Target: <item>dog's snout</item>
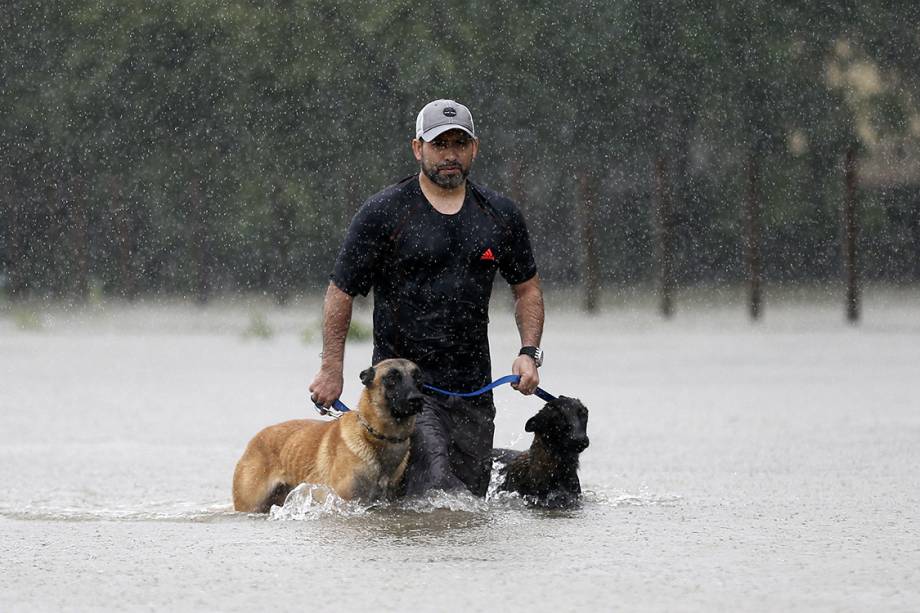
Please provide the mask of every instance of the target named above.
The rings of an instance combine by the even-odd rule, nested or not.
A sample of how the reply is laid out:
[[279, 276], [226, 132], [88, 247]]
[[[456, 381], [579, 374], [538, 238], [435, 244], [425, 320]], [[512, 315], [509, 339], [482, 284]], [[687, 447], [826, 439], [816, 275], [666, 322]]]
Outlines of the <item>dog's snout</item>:
[[393, 414], [398, 417], [406, 417], [420, 413], [424, 407], [424, 395], [413, 385], [405, 385], [394, 391], [390, 397], [392, 410]]
[[416, 392], [416, 393], [409, 395], [406, 402], [412, 413], [416, 414], [422, 411], [424, 404], [424, 400], [422, 394]]
[[573, 440], [573, 446], [580, 452], [587, 448], [589, 445], [589, 439], [586, 435]]

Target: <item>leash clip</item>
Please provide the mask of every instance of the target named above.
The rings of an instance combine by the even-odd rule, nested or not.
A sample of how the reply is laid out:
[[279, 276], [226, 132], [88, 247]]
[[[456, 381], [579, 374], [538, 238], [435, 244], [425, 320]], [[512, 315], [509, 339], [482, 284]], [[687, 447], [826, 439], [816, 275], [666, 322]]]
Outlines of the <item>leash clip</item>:
[[314, 408], [319, 415], [326, 417], [331, 417], [336, 420], [341, 417], [342, 413], [338, 411], [333, 408], [326, 408], [318, 404], [314, 404]]
[[332, 407], [326, 408], [319, 404], [314, 402], [314, 409], [322, 416], [326, 416], [338, 420], [340, 417], [351, 410], [339, 400], [335, 400]]

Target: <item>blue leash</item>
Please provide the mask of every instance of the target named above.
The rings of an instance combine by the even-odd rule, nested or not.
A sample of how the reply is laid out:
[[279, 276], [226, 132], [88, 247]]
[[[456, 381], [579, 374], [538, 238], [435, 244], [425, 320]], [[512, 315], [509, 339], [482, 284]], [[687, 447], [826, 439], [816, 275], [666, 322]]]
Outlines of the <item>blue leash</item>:
[[[430, 385], [423, 385], [428, 389], [448, 396], [461, 397], [472, 397], [480, 395], [506, 383], [517, 383], [520, 379], [520, 375], [507, 375], [492, 382], [481, 389], [471, 392], [463, 393], [453, 392], [435, 387]], [[537, 387], [534, 393], [536, 396], [547, 402], [556, 400], [556, 397], [550, 394], [541, 388]]]
[[[424, 387], [430, 390], [447, 396], [460, 397], [473, 397], [481, 395], [499, 386], [509, 383], [517, 383], [520, 379], [520, 375], [512, 375], [504, 376], [477, 390], [465, 393], [448, 391], [437, 387], [425, 384]], [[315, 405], [318, 412], [322, 415], [327, 415], [337, 418], [350, 410], [346, 405], [339, 400], [335, 400], [331, 408], [326, 408], [319, 405]], [[556, 401], [556, 397], [550, 394], [537, 386], [534, 395], [547, 402]]]

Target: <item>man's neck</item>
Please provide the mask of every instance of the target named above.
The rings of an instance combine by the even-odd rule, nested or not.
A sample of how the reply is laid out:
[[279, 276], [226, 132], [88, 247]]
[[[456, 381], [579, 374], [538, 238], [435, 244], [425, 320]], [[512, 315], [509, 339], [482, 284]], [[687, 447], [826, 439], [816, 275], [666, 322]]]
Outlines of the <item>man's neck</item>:
[[449, 215], [456, 214], [462, 208], [466, 193], [466, 179], [458, 186], [454, 188], [444, 188], [438, 185], [421, 172], [419, 175], [419, 182], [423, 194], [432, 206], [440, 213]]

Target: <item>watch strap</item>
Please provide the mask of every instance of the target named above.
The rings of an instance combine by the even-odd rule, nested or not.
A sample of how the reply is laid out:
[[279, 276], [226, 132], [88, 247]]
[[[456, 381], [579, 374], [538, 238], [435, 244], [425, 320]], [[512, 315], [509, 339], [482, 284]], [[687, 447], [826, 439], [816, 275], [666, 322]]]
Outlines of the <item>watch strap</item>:
[[538, 368], [542, 365], [544, 356], [543, 351], [539, 347], [531, 346], [523, 346], [520, 350], [518, 355], [526, 355], [532, 358]]

